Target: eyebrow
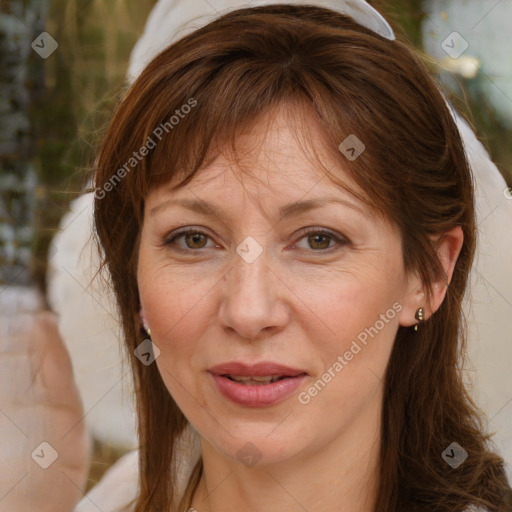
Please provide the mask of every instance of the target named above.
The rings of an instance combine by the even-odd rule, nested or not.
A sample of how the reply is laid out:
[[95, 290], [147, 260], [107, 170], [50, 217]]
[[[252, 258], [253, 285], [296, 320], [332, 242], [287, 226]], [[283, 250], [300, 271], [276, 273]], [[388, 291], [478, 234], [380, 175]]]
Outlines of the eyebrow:
[[[281, 221], [289, 217], [300, 214], [323, 207], [329, 204], [341, 204], [356, 210], [366, 216], [369, 215], [363, 209], [351, 202], [335, 196], [330, 196], [292, 202], [287, 204], [279, 208], [278, 220]], [[197, 213], [212, 217], [216, 217], [220, 219], [224, 217], [222, 210], [210, 203], [200, 199], [170, 199], [151, 209], [149, 214], [153, 215], [157, 212], [165, 208], [175, 205], [181, 206]]]

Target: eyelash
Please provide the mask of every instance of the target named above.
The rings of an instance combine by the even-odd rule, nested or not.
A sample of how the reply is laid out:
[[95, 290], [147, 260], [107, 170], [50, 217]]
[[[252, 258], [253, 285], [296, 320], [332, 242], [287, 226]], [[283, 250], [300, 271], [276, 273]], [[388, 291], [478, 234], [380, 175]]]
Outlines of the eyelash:
[[[328, 237], [337, 242], [339, 246], [347, 246], [350, 242], [346, 238], [337, 236], [337, 235], [327, 230], [319, 228], [313, 228], [304, 232], [299, 239], [300, 240], [309, 236], [320, 234]], [[199, 234], [210, 238], [209, 235], [195, 228], [186, 228], [174, 234], [171, 238], [164, 240], [162, 245], [167, 247], [174, 243], [178, 239], [188, 234]], [[192, 253], [205, 250], [205, 248], [199, 249], [185, 249], [178, 247], [174, 248], [183, 253]], [[323, 253], [330, 252], [336, 246], [332, 246], [325, 249], [315, 250], [311, 249], [314, 253]]]

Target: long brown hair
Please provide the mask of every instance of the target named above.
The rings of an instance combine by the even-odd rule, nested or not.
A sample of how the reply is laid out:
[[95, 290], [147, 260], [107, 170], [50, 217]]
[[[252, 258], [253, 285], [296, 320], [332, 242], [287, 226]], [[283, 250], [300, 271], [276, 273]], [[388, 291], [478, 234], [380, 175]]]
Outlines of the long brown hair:
[[[144, 199], [150, 189], [175, 179], [177, 187], [187, 184], [220, 148], [235, 144], [237, 134], [274, 107], [287, 103], [295, 106], [307, 135], [307, 115], [315, 115], [323, 127], [326, 145], [333, 149], [332, 154], [366, 194], [366, 200], [401, 229], [405, 268], [418, 270], [428, 290], [444, 274], [430, 237], [461, 225], [465, 239], [447, 294], [439, 310], [416, 332], [400, 326], [386, 373], [381, 436], [379, 489], [375, 512], [421, 511], [454, 512], [473, 504], [486, 507], [493, 512], [510, 510], [510, 491], [502, 459], [493, 453], [478, 410], [463, 384], [462, 371], [465, 342], [461, 305], [473, 257], [476, 235], [472, 178], [456, 124], [436, 83], [406, 42], [386, 40], [337, 12], [314, 6], [274, 5], [233, 11], [185, 37], [161, 52], [143, 71], [122, 100], [113, 117], [100, 150], [95, 170], [95, 224], [105, 267], [109, 272], [117, 299], [135, 384], [138, 415], [140, 486], [135, 512], [187, 510], [203, 467], [199, 460], [179, 507], [174, 485], [178, 469], [175, 457], [176, 441], [188, 423], [166, 388], [155, 365], [143, 366], [132, 353], [145, 337], [138, 316], [139, 300], [136, 274], [139, 237], [143, 219]], [[356, 135], [367, 149], [350, 164], [337, 147], [349, 135]], [[468, 451], [468, 459], [455, 470], [440, 455], [454, 441]], [[150, 147], [143, 158], [132, 160], [143, 146]], [[336, 172], [328, 175], [335, 182]]]

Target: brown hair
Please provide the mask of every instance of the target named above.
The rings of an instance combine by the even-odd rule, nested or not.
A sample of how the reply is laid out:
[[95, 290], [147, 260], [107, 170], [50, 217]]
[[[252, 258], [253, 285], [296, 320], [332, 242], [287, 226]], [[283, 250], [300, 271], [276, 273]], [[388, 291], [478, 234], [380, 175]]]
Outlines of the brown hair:
[[[96, 163], [95, 222], [98, 238], [118, 302], [136, 389], [139, 437], [140, 491], [134, 511], [167, 510], [178, 500], [172, 485], [176, 480], [175, 444], [188, 422], [165, 387], [156, 365], [143, 366], [132, 353], [145, 337], [138, 316], [139, 301], [136, 274], [139, 237], [143, 219], [144, 199], [150, 188], [175, 179], [179, 187], [188, 183], [218, 147], [234, 144], [238, 133], [273, 108], [285, 103], [295, 105], [296, 111], [315, 115], [324, 129], [326, 145], [367, 196], [366, 200], [401, 229], [405, 267], [418, 270], [427, 288], [444, 275], [430, 236], [461, 225], [465, 239], [447, 294], [439, 310], [416, 332], [400, 326], [386, 373], [381, 436], [379, 493], [374, 511], [462, 511], [468, 504], [483, 505], [493, 512], [511, 510], [504, 497], [510, 493], [502, 459], [491, 451], [489, 435], [484, 433], [480, 412], [464, 387], [461, 369], [465, 345], [461, 304], [473, 257], [475, 242], [473, 183], [459, 132], [440, 91], [424, 66], [404, 42], [386, 40], [337, 12], [314, 6], [274, 5], [234, 11], [191, 33], [161, 52], [143, 71], [122, 100], [110, 124]], [[367, 146], [361, 157], [349, 163], [336, 147], [352, 133]], [[456, 471], [442, 460], [441, 453], [456, 440], [470, 455]], [[150, 138], [156, 142], [155, 128], [165, 126], [165, 137], [130, 169], [125, 165]], [[199, 460], [178, 511], [186, 511], [203, 467]], [[175, 124], [168, 120], [186, 104], [195, 106]]]

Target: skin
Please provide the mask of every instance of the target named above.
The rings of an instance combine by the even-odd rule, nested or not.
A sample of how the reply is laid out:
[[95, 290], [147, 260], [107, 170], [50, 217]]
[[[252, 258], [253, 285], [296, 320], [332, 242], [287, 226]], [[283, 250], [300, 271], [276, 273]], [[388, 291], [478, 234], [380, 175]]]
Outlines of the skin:
[[[147, 197], [139, 251], [138, 283], [144, 321], [161, 353], [156, 362], [168, 390], [200, 436], [205, 471], [191, 505], [200, 512], [253, 511], [326, 511], [360, 512], [371, 510], [376, 490], [384, 374], [399, 325], [413, 326], [417, 308], [424, 306], [426, 319], [440, 306], [446, 292], [446, 282], [436, 284], [431, 304], [426, 304], [423, 286], [417, 275], [404, 272], [400, 234], [395, 227], [349, 193], [329, 181], [320, 165], [303, 152], [281, 108], [277, 110], [269, 127], [260, 122], [238, 138], [240, 153], [236, 162], [222, 154], [184, 187], [171, 192], [169, 185], [152, 190]], [[298, 401], [297, 393], [277, 404], [259, 408], [244, 407], [228, 401], [218, 391], [207, 370], [217, 364], [230, 361], [273, 361], [306, 371], [308, 376], [298, 392], [307, 391], [350, 347], [364, 329], [373, 325], [398, 303], [401, 309], [384, 326], [317, 395], [304, 405]], [[462, 231], [457, 227], [440, 238], [439, 254], [449, 280], [462, 243]], [[286, 203], [335, 195], [346, 204], [333, 203], [278, 221], [278, 209]], [[169, 201], [182, 198], [207, 200], [223, 212], [220, 218], [197, 213]], [[240, 257], [235, 248], [250, 235], [264, 250], [251, 264]], [[248, 441], [254, 445], [261, 459], [249, 468], [236, 455]], [[323, 151], [322, 130], [313, 120], [308, 128], [318, 150]], [[179, 228], [190, 226], [208, 236], [182, 236], [169, 242]], [[303, 232], [307, 226], [329, 231], [320, 238]], [[358, 190], [345, 171], [334, 164], [345, 183]]]

